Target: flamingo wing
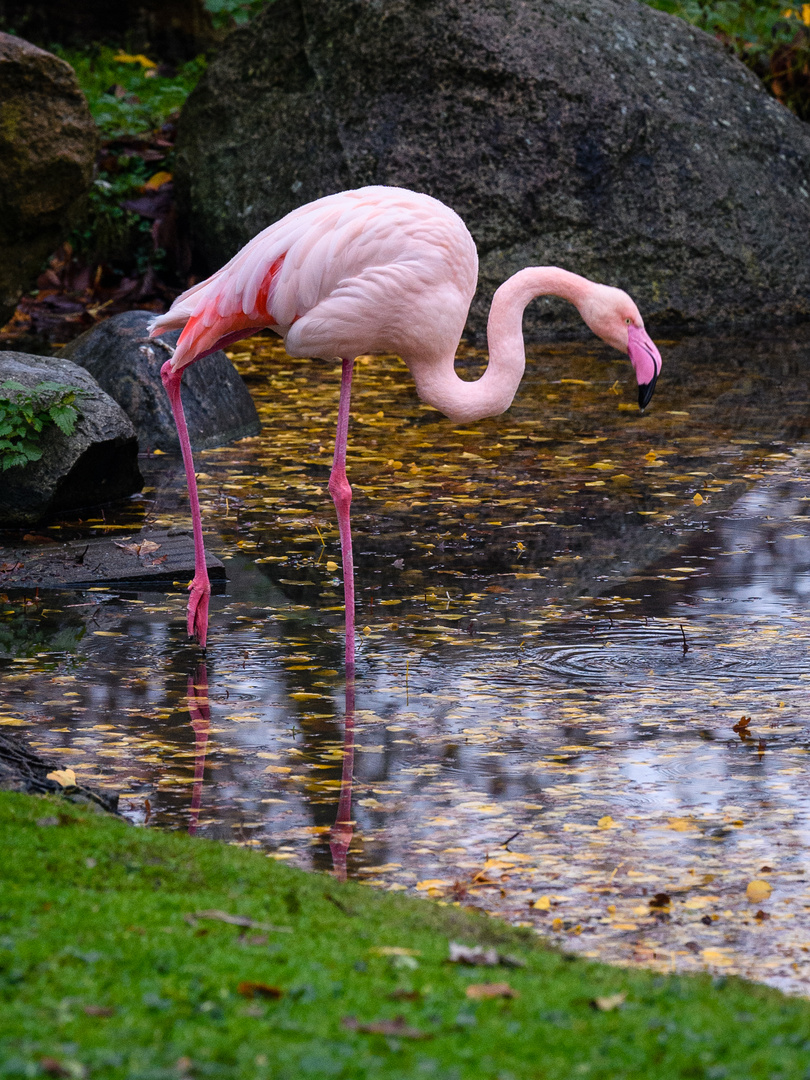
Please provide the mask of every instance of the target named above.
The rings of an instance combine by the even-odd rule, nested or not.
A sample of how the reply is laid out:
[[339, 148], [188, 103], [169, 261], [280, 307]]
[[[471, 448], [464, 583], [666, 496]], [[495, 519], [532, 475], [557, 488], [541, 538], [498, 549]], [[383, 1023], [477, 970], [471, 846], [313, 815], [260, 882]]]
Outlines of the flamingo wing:
[[[430, 196], [378, 185], [331, 195], [299, 208], [258, 234], [219, 271], [178, 297], [170, 310], [149, 325], [152, 337], [168, 329], [183, 328], [171, 365], [174, 371], [262, 327], [273, 327], [297, 355], [330, 357], [396, 349], [396, 339], [414, 322], [414, 308], [421, 295], [439, 296], [438, 288], [450, 285], [461, 298], [464, 317], [474, 291], [478, 262], [473, 241], [458, 215]], [[459, 259], [459, 241], [467, 258]]]

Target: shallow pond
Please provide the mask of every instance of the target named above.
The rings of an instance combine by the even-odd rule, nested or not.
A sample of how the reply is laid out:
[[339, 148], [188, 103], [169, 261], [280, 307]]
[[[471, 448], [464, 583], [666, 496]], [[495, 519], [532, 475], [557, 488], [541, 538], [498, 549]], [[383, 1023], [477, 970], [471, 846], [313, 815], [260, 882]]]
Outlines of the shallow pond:
[[[806, 994], [810, 970], [808, 750], [810, 539], [809, 336], [804, 332], [783, 340], [661, 342], [665, 368], [651, 410], [640, 416], [629, 366], [606, 351], [574, 344], [531, 349], [527, 377], [509, 414], [462, 430], [420, 404], [399, 361], [367, 358], [358, 362], [349, 454], [357, 569], [359, 664], [354, 696], [342, 679], [342, 596], [336, 526], [327, 488], [339, 379], [334, 365], [289, 360], [269, 339], [256, 338], [234, 354], [265, 420], [262, 437], [196, 456], [209, 543], [228, 566], [228, 588], [214, 599], [207, 655], [185, 642], [183, 590], [131, 593], [105, 589], [4, 595], [0, 604], [0, 723], [26, 729], [34, 745], [64, 761], [84, 780], [122, 792], [122, 811], [135, 822], [260, 847], [275, 858], [498, 913], [593, 957], [670, 969], [736, 972]], [[143, 496], [102, 516], [57, 522], [40, 533], [67, 538], [188, 524], [180, 461], [153, 454], [141, 462], [149, 484]], [[473, 375], [481, 358], [470, 349], [462, 362]]]

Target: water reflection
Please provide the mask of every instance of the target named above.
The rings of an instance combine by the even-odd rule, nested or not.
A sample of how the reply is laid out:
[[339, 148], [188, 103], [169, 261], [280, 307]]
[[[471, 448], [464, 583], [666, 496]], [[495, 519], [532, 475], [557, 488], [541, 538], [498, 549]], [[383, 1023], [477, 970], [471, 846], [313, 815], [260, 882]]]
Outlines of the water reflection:
[[345, 881], [347, 877], [347, 865], [348, 851], [353, 837], [354, 825], [351, 812], [354, 763], [355, 687], [354, 677], [347, 678], [345, 696], [343, 756], [340, 788], [336, 818], [330, 832], [329, 844], [334, 866], [334, 870], [338, 880]]
[[204, 664], [198, 664], [194, 674], [188, 677], [188, 707], [190, 722], [195, 734], [194, 765], [194, 783], [192, 793], [188, 831], [189, 835], [194, 835], [197, 831], [202, 800], [206, 756], [210, 727], [209, 692], [207, 670]]
[[[533, 926], [591, 955], [668, 967], [738, 970], [792, 989], [803, 989], [810, 929], [805, 903], [808, 824], [806, 731], [810, 485], [806, 449], [783, 441], [801, 435], [807, 417], [804, 353], [770, 346], [741, 365], [718, 342], [670, 348], [669, 383], [658, 388], [659, 413], [644, 417], [619, 409], [623, 367], [565, 346], [536, 364], [512, 414], [469, 432], [415, 407], [392, 362], [360, 368], [352, 474], [357, 521], [359, 666], [356, 685], [341, 680], [342, 614], [335, 529], [326, 491], [336, 376], [328, 366], [273, 368], [275, 386], [261, 388], [266, 436], [202, 455], [200, 484], [229, 574], [227, 593], [212, 600], [212, 633], [205, 664], [184, 637], [185, 582], [168, 594], [98, 591], [6, 594], [0, 607], [1, 723], [26, 728], [35, 744], [60, 756], [85, 780], [116, 788], [131, 819], [251, 846], [310, 868], [484, 908]], [[184, 525], [181, 475], [165, 456], [144, 462], [151, 490], [137, 512], [158, 526]], [[774, 900], [756, 909], [746, 901], [745, 885], [759, 875], [774, 884]], [[66, 534], [127, 524], [126, 510], [116, 520], [60, 523]], [[242, 366], [268, 374], [262, 346]], [[671, 897], [666, 909], [648, 904], [661, 891]], [[560, 382], [575, 367], [584, 384]]]

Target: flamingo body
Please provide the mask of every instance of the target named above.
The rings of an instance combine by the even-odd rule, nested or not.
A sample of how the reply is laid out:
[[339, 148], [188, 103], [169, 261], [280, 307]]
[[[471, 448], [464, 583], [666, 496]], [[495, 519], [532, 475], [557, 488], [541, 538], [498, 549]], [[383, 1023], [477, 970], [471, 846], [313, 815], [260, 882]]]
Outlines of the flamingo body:
[[335, 454], [329, 486], [337, 510], [342, 549], [346, 615], [346, 667], [351, 674], [354, 663], [354, 592], [349, 508], [352, 496], [345, 469], [353, 359], [364, 354], [397, 353], [408, 366], [420, 397], [460, 424], [499, 414], [509, 408], [526, 367], [521, 318], [526, 305], [537, 295], [554, 294], [572, 302], [595, 334], [630, 357], [639, 385], [640, 408], [649, 403], [661, 365], [660, 354], [647, 334], [636, 305], [627, 294], [556, 267], [529, 267], [510, 277], [494, 294], [488, 325], [489, 364], [476, 382], [461, 380], [454, 370], [455, 354], [476, 287], [478, 262], [474, 241], [458, 214], [429, 195], [392, 187], [372, 186], [330, 195], [299, 208], [261, 232], [216, 273], [178, 297], [169, 312], [153, 320], [149, 331], [153, 337], [168, 329], [182, 329], [174, 355], [161, 370], [177, 424], [188, 482], [195, 540], [195, 572], [189, 604], [188, 631], [205, 645], [210, 594], [192, 457], [179, 392], [182, 369], [195, 360], [267, 326], [280, 335], [290, 356], [342, 360], [342, 383]]
[[330, 195], [299, 208], [258, 234], [223, 268], [179, 297], [169, 312], [153, 321], [153, 333], [183, 327], [173, 362], [175, 372], [201, 356], [222, 347], [224, 341], [269, 326], [283, 338], [289, 355], [327, 359], [393, 352], [407, 356], [419, 352], [427, 341], [455, 352], [476, 287], [478, 264], [475, 243], [460, 216], [433, 197], [397, 188], [374, 186]]

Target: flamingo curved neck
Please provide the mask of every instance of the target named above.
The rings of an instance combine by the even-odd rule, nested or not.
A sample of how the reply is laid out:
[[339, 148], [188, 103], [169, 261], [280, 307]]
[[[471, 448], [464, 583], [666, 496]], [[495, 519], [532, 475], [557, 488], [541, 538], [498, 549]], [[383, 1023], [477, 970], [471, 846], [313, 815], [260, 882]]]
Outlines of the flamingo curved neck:
[[529, 267], [518, 272], [501, 285], [494, 295], [488, 321], [489, 364], [481, 377], [472, 383], [462, 380], [455, 371], [455, 350], [448, 356], [407, 359], [420, 399], [436, 408], [456, 423], [473, 422], [486, 417], [499, 415], [509, 409], [525, 370], [525, 350], [522, 329], [523, 310], [531, 300], [542, 295], [554, 295], [570, 301], [578, 308], [592, 290], [593, 283], [582, 277], [556, 267]]

